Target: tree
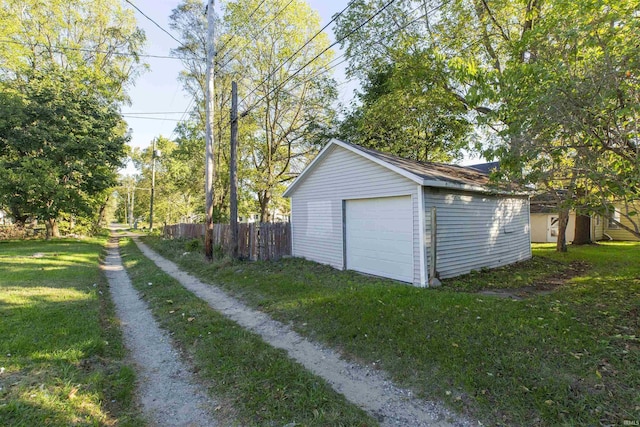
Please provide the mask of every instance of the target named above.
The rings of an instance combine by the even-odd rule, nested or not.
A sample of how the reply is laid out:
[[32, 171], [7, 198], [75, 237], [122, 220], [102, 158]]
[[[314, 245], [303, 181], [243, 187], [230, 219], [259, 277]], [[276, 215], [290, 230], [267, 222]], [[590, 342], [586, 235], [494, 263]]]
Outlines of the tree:
[[45, 220], [49, 237], [58, 234], [56, 214], [91, 215], [98, 223], [105, 215], [110, 192], [105, 189], [114, 182], [115, 172], [124, 153], [124, 144], [128, 138], [125, 125], [119, 115], [119, 105], [127, 100], [126, 88], [142, 69], [138, 55], [145, 35], [136, 27], [132, 12], [124, 9], [118, 0], [81, 0], [77, 2], [21, 0], [6, 0], [0, 8], [0, 29], [4, 38], [0, 43], [0, 96], [12, 105], [0, 121], [0, 162], [3, 166], [0, 197], [19, 221], [32, 217]]
[[392, 64], [384, 64], [382, 70], [374, 70], [369, 73], [363, 83], [363, 90], [358, 94], [356, 103], [341, 124], [338, 136], [348, 141], [402, 157], [424, 162], [438, 161], [445, 162], [461, 158], [462, 150], [468, 147], [471, 134], [471, 126], [465, 106], [439, 83], [439, 71], [422, 67], [423, 58], [428, 52], [418, 52], [408, 56], [399, 51]]
[[125, 144], [128, 139], [125, 125], [116, 107], [66, 75], [50, 70], [44, 75], [37, 73], [22, 86], [10, 88], [5, 84], [0, 85], [0, 97], [10, 100], [11, 110], [2, 112], [4, 118], [0, 124], [0, 200], [25, 216], [32, 216], [45, 221], [48, 237], [59, 236], [57, 220], [62, 213], [82, 215], [90, 214], [95, 208], [95, 197], [104, 195], [104, 191], [116, 183], [116, 171], [125, 153]]
[[[269, 221], [275, 195], [286, 182], [292, 179], [317, 149], [320, 135], [325, 133], [332, 118], [331, 104], [336, 95], [334, 86], [327, 72], [332, 53], [328, 52], [313, 61], [329, 44], [326, 34], [320, 34], [296, 54], [297, 49], [319, 31], [319, 17], [302, 1], [272, 0], [262, 7], [257, 0], [240, 0], [223, 4], [224, 24], [218, 33], [216, 63], [216, 151], [217, 161], [215, 188], [217, 210], [226, 212], [228, 204], [228, 159], [230, 82], [235, 79], [239, 82], [239, 94], [247, 113], [241, 118], [239, 128], [239, 159], [238, 172], [241, 194], [257, 197], [262, 221]], [[186, 87], [199, 100], [203, 99], [203, 70], [200, 58], [204, 56], [205, 27], [202, 20], [202, 3], [192, 0], [185, 0], [174, 12], [171, 18], [171, 27], [181, 35], [184, 45], [175, 52], [183, 61], [187, 70], [182, 76]]]
[[[501, 160], [501, 175], [514, 183], [535, 185], [540, 189], [560, 194], [561, 217], [566, 220], [569, 209], [578, 209], [581, 214], [610, 212], [614, 202], [621, 199], [637, 198], [638, 179], [637, 168], [637, 96], [638, 44], [629, 42], [638, 38], [637, 1], [596, 0], [587, 2], [530, 0], [416, 1], [405, 0], [396, 2], [360, 31], [345, 40], [350, 74], [363, 79], [371, 69], [378, 71], [399, 63], [397, 50], [409, 57], [424, 51], [432, 53], [424, 56], [423, 68], [442, 72], [428, 78], [436, 86], [447, 92], [451, 98], [429, 100], [450, 114], [460, 114], [443, 100], [456, 99], [468, 110], [467, 116], [484, 138], [484, 153], [488, 158], [497, 157]], [[358, 1], [340, 20], [337, 35], [344, 35], [384, 5], [381, 0]], [[565, 250], [563, 225], [561, 221], [558, 250]]]
[[[555, 175], [559, 186], [564, 186], [571, 197], [566, 202], [566, 209], [575, 209], [582, 215], [596, 213], [608, 218], [617, 204], [632, 206], [640, 197], [640, 167], [638, 122], [640, 118], [640, 87], [638, 79], [640, 44], [629, 42], [640, 36], [640, 25], [637, 21], [638, 6], [636, 2], [601, 0], [576, 4], [560, 3], [544, 10], [544, 18], [532, 28], [526, 41], [529, 58], [510, 69], [506, 79], [511, 83], [504, 88], [505, 96], [517, 101], [503, 107], [503, 111], [520, 125], [509, 128], [510, 141], [502, 150], [503, 157], [519, 156], [528, 166], [522, 177], [528, 181], [546, 171], [553, 171], [556, 165], [564, 164]], [[640, 238], [636, 209], [632, 208], [625, 214], [634, 227], [621, 226]], [[537, 82], [528, 85], [523, 82]]]
[[78, 80], [90, 85], [104, 97], [121, 101], [126, 99], [126, 87], [141, 70], [138, 56], [145, 40], [144, 34], [136, 25], [133, 13], [123, 8], [121, 2], [116, 0], [84, 0], [70, 1], [52, 0], [45, 2], [34, 0], [4, 0], [0, 17], [0, 33], [4, 35], [0, 45], [0, 81], [28, 80], [33, 70], [45, 70], [54, 64], [61, 73], [75, 74]]

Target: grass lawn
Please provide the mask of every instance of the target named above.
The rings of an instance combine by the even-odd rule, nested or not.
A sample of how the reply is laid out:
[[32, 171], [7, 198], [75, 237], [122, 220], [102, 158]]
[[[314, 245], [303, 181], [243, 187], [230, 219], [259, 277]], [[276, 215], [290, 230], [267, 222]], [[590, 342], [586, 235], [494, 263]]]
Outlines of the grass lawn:
[[[193, 242], [169, 241], [151, 237], [144, 240], [158, 251], [205, 281], [218, 284], [251, 305], [271, 314], [274, 318], [291, 323], [298, 332], [341, 350], [346, 356], [387, 371], [399, 384], [413, 389], [421, 395], [446, 401], [451, 406], [491, 425], [616, 425], [640, 420], [640, 243], [612, 243], [570, 248], [568, 254], [555, 253], [552, 245], [534, 246], [534, 261], [497, 271], [480, 272], [455, 280], [449, 280], [439, 289], [421, 289], [391, 281], [340, 271], [299, 259], [289, 259], [278, 262], [233, 263], [227, 260], [205, 263], [200, 252], [190, 252], [196, 246]], [[475, 290], [526, 286], [558, 273], [575, 262], [588, 266], [581, 275], [549, 294], [520, 301], [480, 295]]]
[[145, 425], [132, 404], [135, 377], [133, 370], [123, 362], [125, 351], [109, 295], [106, 281], [98, 265], [105, 241], [101, 239], [83, 240], [50, 240], [0, 241], [0, 424], [4, 426]]
[[323, 380], [306, 371], [304, 367], [290, 360], [285, 351], [272, 348], [257, 335], [246, 330], [214, 311], [204, 302], [185, 289], [175, 280], [160, 270], [142, 254], [130, 239], [121, 239], [122, 259], [133, 284], [141, 293], [150, 306], [161, 326], [169, 332], [192, 362], [199, 375], [208, 385], [219, 404], [216, 410], [218, 415], [244, 426], [254, 425], [261, 426], [374, 426], [378, 423], [331, 389]]

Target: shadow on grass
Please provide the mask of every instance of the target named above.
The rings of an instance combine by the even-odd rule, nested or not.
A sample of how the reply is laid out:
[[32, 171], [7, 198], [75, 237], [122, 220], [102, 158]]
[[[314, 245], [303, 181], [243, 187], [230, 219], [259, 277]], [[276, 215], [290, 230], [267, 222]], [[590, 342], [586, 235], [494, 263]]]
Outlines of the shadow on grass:
[[[94, 243], [78, 242], [67, 245], [38, 241], [37, 245], [32, 242], [3, 243], [3, 249], [12, 254], [42, 252], [46, 255], [34, 261], [27, 257], [20, 259], [0, 258], [0, 364], [6, 371], [0, 375], [0, 418], [2, 425], [113, 425], [141, 425], [131, 405], [134, 378], [127, 379], [125, 366], [121, 359], [124, 353], [120, 335], [108, 297], [108, 289], [97, 264], [102, 247]], [[57, 269], [53, 272], [39, 270], [43, 265]], [[115, 396], [126, 398], [127, 402], [117, 402]], [[49, 257], [46, 253], [55, 253], [59, 255]]]

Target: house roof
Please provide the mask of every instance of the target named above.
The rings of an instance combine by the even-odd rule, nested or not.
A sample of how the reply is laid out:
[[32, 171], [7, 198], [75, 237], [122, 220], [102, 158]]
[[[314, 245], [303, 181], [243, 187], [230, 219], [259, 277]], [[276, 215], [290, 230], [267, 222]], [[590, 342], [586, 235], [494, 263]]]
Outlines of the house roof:
[[495, 170], [499, 170], [500, 162], [498, 161], [493, 161], [495, 162], [481, 163], [482, 164], [469, 165], [466, 167], [474, 169], [486, 174], [489, 174]]
[[531, 197], [530, 202], [530, 213], [559, 213], [559, 208], [558, 204], [561, 197], [566, 197], [566, 190], [558, 190], [556, 191], [549, 191], [537, 194]]
[[316, 166], [335, 147], [341, 147], [368, 159], [401, 175], [423, 186], [454, 189], [488, 193], [510, 194], [516, 193], [490, 185], [489, 175], [468, 167], [438, 163], [424, 163], [399, 157], [335, 139], [332, 139], [289, 187], [284, 193], [284, 197], [290, 197], [295, 189]]

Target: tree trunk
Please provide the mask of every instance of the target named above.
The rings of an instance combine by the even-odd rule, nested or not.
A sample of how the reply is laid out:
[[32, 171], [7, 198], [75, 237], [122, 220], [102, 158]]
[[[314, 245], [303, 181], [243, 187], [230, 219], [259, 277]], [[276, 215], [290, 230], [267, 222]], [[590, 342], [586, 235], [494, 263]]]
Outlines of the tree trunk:
[[569, 218], [569, 213], [568, 209], [561, 209], [559, 213], [558, 224], [558, 233], [556, 251], [561, 252], [567, 252], [566, 235], [566, 231]]
[[110, 199], [110, 194], [101, 205], [99, 211], [96, 221], [94, 224], [94, 229], [95, 231], [99, 230], [100, 226], [104, 223], [107, 205]]
[[269, 190], [265, 190], [261, 198], [259, 198], [260, 210], [261, 210], [260, 215], [260, 222], [263, 223], [270, 222], [270, 214], [268, 209], [271, 199], [271, 193]]
[[587, 215], [581, 215], [577, 214], [575, 224], [575, 236], [573, 242], [574, 245], [581, 245], [588, 244], [592, 243], [591, 238], [591, 217]]
[[46, 220], [45, 219], [46, 233], [46, 239], [49, 240], [52, 238], [56, 238], [60, 237], [60, 234], [57, 222], [55, 218], [51, 218]]

